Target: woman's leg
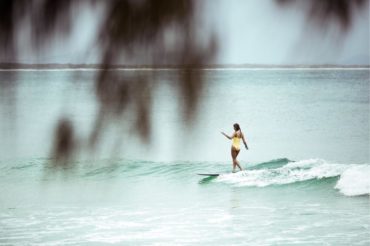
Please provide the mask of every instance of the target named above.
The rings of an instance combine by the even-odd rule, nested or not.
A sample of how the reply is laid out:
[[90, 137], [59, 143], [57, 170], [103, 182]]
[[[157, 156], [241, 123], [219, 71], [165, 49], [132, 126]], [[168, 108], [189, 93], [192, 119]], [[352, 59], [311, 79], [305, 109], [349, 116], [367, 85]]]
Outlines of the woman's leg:
[[240, 151], [236, 150], [233, 146], [231, 149], [231, 153], [233, 164], [233, 171], [234, 173], [237, 165], [240, 169], [240, 167], [238, 161], [236, 159], [237, 156], [239, 152]]
[[235, 150], [232, 146], [231, 149], [231, 154], [232, 158], [233, 170], [232, 172], [235, 172], [235, 165], [236, 167], [235, 162]]
[[237, 158], [238, 154], [239, 154], [240, 150], [236, 150], [235, 161], [235, 165], [239, 167], [238, 168], [242, 171], [242, 169], [239, 163], [236, 158]]

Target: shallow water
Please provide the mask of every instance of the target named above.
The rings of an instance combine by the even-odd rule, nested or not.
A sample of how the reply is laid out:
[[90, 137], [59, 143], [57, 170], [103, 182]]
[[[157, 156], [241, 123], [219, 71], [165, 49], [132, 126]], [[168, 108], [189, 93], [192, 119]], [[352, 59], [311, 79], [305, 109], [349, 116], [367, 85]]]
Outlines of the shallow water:
[[[125, 160], [105, 161], [88, 167], [88, 163], [77, 163], [84, 168], [65, 173], [51, 174], [44, 168], [46, 160], [35, 160], [31, 163], [24, 165], [25, 161], [20, 161], [10, 168], [3, 168], [1, 180], [1, 227], [0, 244], [21, 244], [30, 243], [50, 245], [55, 244], [109, 244], [109, 243], [149, 245], [159, 244], [170, 245], [176, 244], [235, 245], [255, 244], [268, 245], [305, 244], [310, 245], [335, 244], [344, 245], [351, 244], [366, 245], [370, 243], [369, 184], [368, 178], [370, 173], [369, 165], [329, 164], [322, 160], [309, 160], [294, 162], [285, 159], [255, 165], [246, 171], [230, 174], [226, 163], [160, 163]], [[350, 177], [351, 183], [345, 183], [342, 188], [336, 188], [346, 171], [362, 168], [361, 176]], [[362, 193], [352, 194], [343, 194], [343, 187], [351, 189], [353, 181], [361, 184], [360, 177], [366, 184], [358, 189], [354, 188], [353, 193], [362, 189]], [[217, 178], [205, 178], [195, 174], [207, 170], [224, 172]]]
[[[8, 121], [1, 120], [0, 169], [0, 245], [103, 245], [107, 244], [130, 245], [275, 245], [370, 245], [370, 238], [369, 89], [369, 70], [233, 70], [207, 71], [208, 86], [192, 131], [186, 133], [181, 124], [182, 119], [174, 114], [180, 108], [173, 100], [174, 94], [170, 86], [162, 85], [156, 93], [160, 96], [154, 103], [152, 146], [145, 147], [135, 137], [123, 136], [131, 144], [122, 146], [121, 157], [113, 156], [101, 149], [101, 155], [74, 161], [65, 169], [52, 169], [48, 158], [53, 128], [59, 115], [67, 115], [72, 119], [82, 139], [87, 136], [96, 112], [91, 70], [77, 77], [69, 71], [20, 71], [15, 90], [16, 103], [1, 103], [1, 119], [9, 116], [6, 112], [13, 111], [14, 117]], [[240, 123], [249, 143], [250, 151], [242, 150], [239, 159], [246, 170], [232, 175], [229, 153], [230, 143], [218, 132], [222, 130], [228, 132], [235, 121]], [[222, 173], [218, 178], [202, 177], [196, 173]], [[156, 71], [164, 79], [171, 78], [173, 71]], [[5, 81], [10, 71], [0, 71], [0, 81]], [[79, 83], [73, 82], [78, 77]]]

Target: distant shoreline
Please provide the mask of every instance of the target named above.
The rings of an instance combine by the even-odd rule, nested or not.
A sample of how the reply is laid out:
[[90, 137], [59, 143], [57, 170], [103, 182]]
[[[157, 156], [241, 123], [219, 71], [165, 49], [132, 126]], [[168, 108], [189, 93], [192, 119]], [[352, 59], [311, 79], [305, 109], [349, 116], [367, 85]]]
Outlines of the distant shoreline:
[[55, 63], [39, 64], [17, 63], [0, 63], [0, 69], [5, 70], [30, 69], [39, 70], [68, 69], [133, 69], [146, 69], [150, 70], [161, 69], [370, 69], [370, 65], [335, 65], [331, 64], [309, 65], [285, 65], [263, 64], [220, 64], [197, 66], [169, 65], [114, 65], [106, 66], [99, 64], [75, 64]]

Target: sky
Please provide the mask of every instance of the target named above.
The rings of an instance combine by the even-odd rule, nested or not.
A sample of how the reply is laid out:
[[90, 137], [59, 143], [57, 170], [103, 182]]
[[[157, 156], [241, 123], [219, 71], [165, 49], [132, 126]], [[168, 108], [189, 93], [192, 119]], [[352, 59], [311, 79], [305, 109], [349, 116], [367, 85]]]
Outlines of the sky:
[[220, 1], [220, 9], [223, 9], [222, 14], [222, 18], [218, 18], [218, 33], [221, 34], [222, 45], [219, 58], [223, 63], [253, 63], [272, 64], [321, 63], [364, 64], [369, 64], [369, 10], [361, 13], [356, 13], [352, 28], [348, 33], [344, 33], [338, 32], [336, 26], [331, 25], [328, 29], [322, 30], [317, 26], [312, 23], [308, 22], [304, 11], [299, 6], [288, 8], [283, 8], [278, 6], [272, 1]]
[[[202, 3], [204, 7], [201, 11], [201, 20], [198, 31], [214, 32], [218, 38], [218, 50], [215, 60], [211, 63], [222, 64], [274, 64], [278, 65], [293, 64], [333, 64], [356, 65], [369, 65], [370, 61], [369, 6], [362, 12], [356, 11], [352, 26], [347, 33], [340, 32], [336, 26], [332, 25], [327, 29], [322, 29], [307, 20], [305, 12], [298, 6], [283, 8], [277, 5], [275, 1], [207, 0]], [[97, 48], [94, 42], [97, 28], [101, 20], [100, 9], [79, 8], [76, 15], [75, 24], [70, 36], [66, 39], [57, 36], [42, 52], [35, 53], [28, 47], [27, 31], [20, 30], [21, 35], [19, 40], [20, 54], [17, 62], [30, 63], [99, 63]]]

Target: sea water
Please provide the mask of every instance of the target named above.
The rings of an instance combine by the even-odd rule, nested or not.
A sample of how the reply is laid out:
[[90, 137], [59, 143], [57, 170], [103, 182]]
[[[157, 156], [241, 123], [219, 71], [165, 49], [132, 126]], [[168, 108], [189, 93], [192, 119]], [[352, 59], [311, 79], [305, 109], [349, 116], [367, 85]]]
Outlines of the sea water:
[[[370, 245], [370, 225], [369, 96], [370, 92], [369, 69], [360, 69], [243, 69], [205, 70], [206, 86], [201, 95], [195, 119], [187, 125], [183, 124], [181, 97], [174, 86], [177, 70], [133, 71], [120, 70], [116, 73], [151, 73], [159, 82], [153, 91], [150, 143], [145, 145], [127, 124], [130, 118], [119, 121], [125, 131], [108, 130], [92, 157], [84, 154], [73, 160], [67, 169], [50, 167], [50, 158], [55, 126], [60, 118], [68, 118], [73, 124], [77, 136], [82, 146], [91, 132], [98, 109], [94, 85], [96, 71], [52, 70], [1, 71], [0, 137], [0, 245], [268, 245]], [[249, 146], [249, 151], [242, 149], [238, 158], [245, 170], [237, 173], [231, 173], [230, 141], [219, 132], [232, 133], [232, 123], [240, 124]], [[125, 139], [118, 151], [110, 151], [118, 138]], [[221, 173], [219, 177], [199, 177], [196, 173]]]

